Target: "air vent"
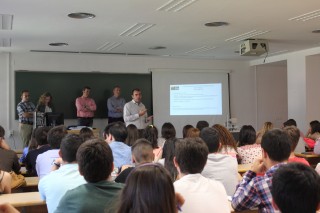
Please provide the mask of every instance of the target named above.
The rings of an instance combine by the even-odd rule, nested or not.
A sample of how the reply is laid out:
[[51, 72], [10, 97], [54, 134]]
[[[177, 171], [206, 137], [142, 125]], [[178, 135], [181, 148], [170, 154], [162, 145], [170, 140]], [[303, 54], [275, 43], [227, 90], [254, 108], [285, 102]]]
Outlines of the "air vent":
[[235, 36], [225, 40], [226, 41], [231, 41], [229, 42], [235, 41], [237, 42], [249, 39], [256, 36], [264, 34], [269, 32], [271, 31], [266, 31], [252, 30], [252, 31], [242, 34], [241, 34], [237, 36]]
[[127, 29], [118, 35], [123, 36], [137, 36], [154, 26], [156, 24], [141, 23], [137, 23]]
[[292, 21], [307, 21], [311, 20], [315, 18], [319, 18], [320, 16], [320, 10], [316, 10], [311, 12], [310, 12], [294, 17], [287, 20]]
[[158, 8], [157, 9], [158, 11], [173, 12], [177, 12], [189, 6], [193, 3], [197, 1], [198, 0], [171, 0], [166, 3]]

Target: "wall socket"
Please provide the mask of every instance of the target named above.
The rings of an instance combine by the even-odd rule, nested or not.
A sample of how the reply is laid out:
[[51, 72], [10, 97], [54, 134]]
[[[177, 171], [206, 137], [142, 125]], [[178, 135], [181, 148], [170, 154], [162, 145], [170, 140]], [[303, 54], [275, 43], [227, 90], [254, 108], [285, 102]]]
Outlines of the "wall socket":
[[13, 136], [14, 134], [14, 130], [10, 130], [9, 132], [9, 136]]

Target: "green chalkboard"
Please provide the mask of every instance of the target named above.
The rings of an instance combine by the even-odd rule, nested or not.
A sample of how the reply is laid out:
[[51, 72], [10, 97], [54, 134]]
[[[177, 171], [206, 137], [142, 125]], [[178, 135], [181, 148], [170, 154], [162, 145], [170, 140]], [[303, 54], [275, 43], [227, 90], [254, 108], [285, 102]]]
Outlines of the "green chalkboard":
[[107, 100], [112, 94], [112, 90], [115, 85], [119, 85], [121, 88], [121, 94], [127, 102], [131, 100], [131, 91], [135, 88], [140, 88], [143, 96], [142, 101], [148, 110], [148, 114], [152, 115], [152, 79], [151, 74], [130, 74], [108, 73], [101, 73], [93, 72], [89, 73], [69, 72], [45, 72], [23, 71], [15, 71], [15, 83], [16, 105], [21, 101], [20, 92], [25, 89], [29, 89], [31, 95], [30, 100], [36, 105], [41, 94], [45, 92], [50, 92], [53, 97], [53, 102], [56, 112], [63, 112], [65, 119], [76, 119], [76, 114], [75, 99], [82, 95], [82, 89], [85, 85], [91, 87], [91, 91], [90, 95], [95, 101], [97, 106], [97, 110], [95, 114], [95, 118], [107, 118]]

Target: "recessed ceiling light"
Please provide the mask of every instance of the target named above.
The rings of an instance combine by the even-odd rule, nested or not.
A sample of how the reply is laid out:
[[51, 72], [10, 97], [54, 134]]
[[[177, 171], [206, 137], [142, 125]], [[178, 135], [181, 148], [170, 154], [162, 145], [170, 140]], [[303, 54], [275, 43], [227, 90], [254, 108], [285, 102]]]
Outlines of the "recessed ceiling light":
[[205, 26], [210, 27], [215, 27], [226, 26], [230, 24], [227, 22], [223, 22], [219, 21], [221, 22], [209, 22], [205, 24]]
[[316, 30], [313, 30], [312, 33], [320, 33], [320, 29]]
[[95, 18], [95, 15], [90, 13], [80, 12], [76, 12], [78, 13], [72, 13], [68, 14], [68, 17], [78, 19], [85, 19], [90, 18], [88, 19]]
[[155, 46], [153, 47], [148, 48], [152, 50], [166, 49], [166, 47], [162, 46]]
[[68, 43], [64, 43], [58, 42], [56, 43], [51, 43], [48, 45], [53, 46], [68, 46]]

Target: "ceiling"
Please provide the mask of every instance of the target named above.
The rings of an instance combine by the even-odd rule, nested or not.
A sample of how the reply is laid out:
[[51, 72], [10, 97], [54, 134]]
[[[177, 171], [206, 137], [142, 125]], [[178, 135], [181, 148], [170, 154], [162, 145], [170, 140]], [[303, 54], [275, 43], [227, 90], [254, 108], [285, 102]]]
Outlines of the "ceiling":
[[[58, 51], [67, 52], [87, 52], [99, 54], [152, 55], [167, 57], [177, 57], [215, 59], [250, 60], [267, 56], [241, 56], [237, 52], [243, 39], [267, 39], [269, 44], [269, 56], [294, 51], [320, 46], [320, 34], [312, 33], [313, 30], [320, 29], [320, 0], [270, 0], [266, 1], [254, 0], [119, 0], [0, 0], [0, 14], [2, 14], [2, 26], [0, 26], [0, 52]], [[92, 19], [71, 19], [67, 15], [73, 12], [82, 12], [92, 13], [97, 16]], [[147, 29], [139, 34], [139, 30], [134, 32], [131, 36], [119, 35], [136, 24], [146, 24]], [[229, 22], [228, 26], [214, 27], [205, 27], [205, 23], [217, 21]], [[54, 42], [67, 42], [69, 46], [55, 47], [48, 45]], [[306, 13], [309, 20], [288, 20]], [[248, 35], [236, 41], [225, 41], [240, 35]], [[166, 11], [165, 5], [171, 1], [173, 11]], [[8, 14], [12, 16], [12, 30]], [[165, 49], [149, 49], [155, 47], [165, 47]], [[188, 5], [180, 10], [178, 6]], [[251, 32], [252, 36], [247, 33]]]

